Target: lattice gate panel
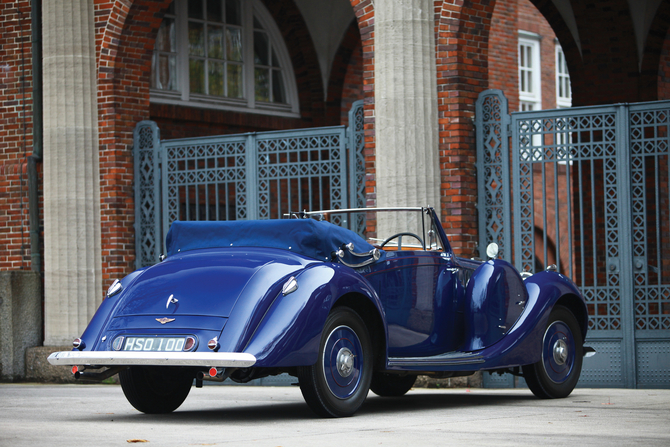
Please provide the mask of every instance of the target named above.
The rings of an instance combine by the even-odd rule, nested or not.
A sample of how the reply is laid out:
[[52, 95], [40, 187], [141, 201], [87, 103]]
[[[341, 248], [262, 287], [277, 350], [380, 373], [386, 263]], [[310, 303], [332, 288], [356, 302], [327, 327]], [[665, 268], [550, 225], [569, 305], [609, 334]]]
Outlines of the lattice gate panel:
[[247, 136], [234, 136], [162, 141], [163, 171], [163, 227], [166, 234], [173, 220], [234, 220], [245, 219], [249, 216], [247, 185]]
[[669, 188], [670, 166], [670, 102], [634, 105], [630, 107], [630, 142], [631, 196], [633, 255], [632, 259], [634, 298], [634, 315], [637, 363], [637, 386], [647, 388], [670, 387], [670, 197]]
[[[348, 173], [352, 187], [350, 195], [349, 207], [362, 208], [366, 208], [365, 177], [365, 158], [364, 119], [364, 100], [354, 102], [348, 116], [349, 121], [348, 132], [349, 142], [348, 147], [350, 166]], [[351, 229], [362, 235], [365, 233], [366, 217], [363, 213], [350, 216], [354, 221]], [[353, 176], [353, 183], [351, 183], [351, 176]]]
[[511, 216], [509, 162], [509, 137], [508, 128], [510, 124], [510, 118], [508, 114], [508, 102], [500, 90], [488, 90], [481, 93], [477, 101], [476, 128], [478, 184], [478, 210], [480, 223], [479, 248], [481, 258], [485, 259], [485, 249], [492, 241], [498, 244], [500, 257], [508, 261], [512, 260]]
[[624, 310], [631, 307], [630, 298], [622, 296], [623, 284], [620, 265], [628, 248], [622, 235], [622, 218], [627, 212], [621, 208], [621, 187], [618, 175], [620, 136], [617, 132], [619, 111], [613, 107], [583, 110], [557, 110], [512, 114], [513, 154], [515, 245], [515, 264], [520, 271], [536, 272], [554, 263], [559, 271], [573, 279], [584, 295], [589, 313], [589, 341], [602, 354], [585, 361], [580, 386], [624, 386], [626, 382], [625, 356], [609, 354], [616, 352], [631, 352], [625, 346], [623, 327]]
[[325, 128], [306, 129], [298, 133], [294, 131], [268, 132], [259, 135], [256, 141], [258, 202], [258, 219], [281, 218], [286, 214], [303, 210], [336, 209], [346, 208], [347, 202], [346, 171], [346, 149], [345, 126]]
[[134, 156], [135, 202], [135, 233], [136, 267], [151, 265], [157, 262], [162, 250], [162, 236], [160, 224], [161, 203], [160, 196], [160, 134], [156, 123], [152, 121], [143, 121], [138, 123], [134, 131]]

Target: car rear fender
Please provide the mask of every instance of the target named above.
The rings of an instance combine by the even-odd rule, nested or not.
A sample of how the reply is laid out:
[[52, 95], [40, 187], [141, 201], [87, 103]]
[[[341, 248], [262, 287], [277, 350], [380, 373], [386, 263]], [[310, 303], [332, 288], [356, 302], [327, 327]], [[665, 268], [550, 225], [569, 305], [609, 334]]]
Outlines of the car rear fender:
[[[298, 284], [297, 290], [285, 296], [280, 292], [256, 329], [248, 344], [244, 347], [243, 352], [253, 354], [257, 358], [256, 367], [284, 367], [313, 365], [317, 360], [321, 333], [327, 317], [332, 308], [342, 299], [346, 301], [356, 297], [361, 300], [368, 300], [376, 310], [384, 328], [386, 327], [380, 301], [370, 284], [350, 268], [338, 264], [324, 263], [311, 266], [295, 276]], [[386, 339], [387, 335], [385, 329], [383, 335]]]
[[105, 297], [92, 318], [84, 332], [80, 337], [84, 344], [82, 349], [91, 350], [95, 349], [101, 332], [106, 325], [107, 322], [114, 312], [114, 310], [121, 301], [124, 291], [128, 289], [132, 284], [148, 267], [136, 270], [119, 281], [122, 287], [121, 292], [109, 297]]

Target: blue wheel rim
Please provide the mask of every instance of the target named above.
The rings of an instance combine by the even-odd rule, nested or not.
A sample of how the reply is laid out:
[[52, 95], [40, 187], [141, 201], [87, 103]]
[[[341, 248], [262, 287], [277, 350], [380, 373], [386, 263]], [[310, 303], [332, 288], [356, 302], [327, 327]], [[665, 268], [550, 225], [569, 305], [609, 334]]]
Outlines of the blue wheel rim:
[[335, 328], [329, 335], [324, 346], [323, 357], [323, 367], [325, 380], [329, 390], [333, 395], [339, 399], [345, 399], [353, 395], [358, 388], [362, 377], [363, 359], [363, 350], [359, 339], [355, 332], [349, 327], [343, 325]]
[[565, 382], [570, 376], [574, 368], [576, 351], [575, 341], [572, 333], [568, 325], [561, 321], [554, 321], [547, 329], [544, 336], [542, 359], [545, 371], [549, 379], [553, 382], [559, 384]]

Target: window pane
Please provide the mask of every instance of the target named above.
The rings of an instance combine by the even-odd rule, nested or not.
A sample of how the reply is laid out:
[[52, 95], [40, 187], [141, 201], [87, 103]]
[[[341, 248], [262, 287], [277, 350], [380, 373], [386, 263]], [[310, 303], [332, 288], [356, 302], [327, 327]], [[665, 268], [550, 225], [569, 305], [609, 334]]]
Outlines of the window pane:
[[221, 0], [207, 0], [207, 20], [210, 21], [222, 23], [223, 22], [222, 7]]
[[227, 60], [242, 61], [242, 54], [241, 29], [228, 27], [227, 30], [227, 37], [226, 41], [227, 47]]
[[227, 77], [228, 97], [237, 98], [243, 98], [243, 71], [241, 65], [233, 64], [227, 64]]
[[188, 18], [203, 19], [203, 0], [189, 0], [188, 5]]
[[204, 66], [204, 61], [195, 59], [189, 59], [189, 77], [190, 93], [205, 93]]
[[286, 103], [286, 98], [285, 94], [282, 73], [278, 70], [272, 70], [272, 90], [273, 96], [272, 101], [278, 103]]
[[276, 55], [276, 54], [273, 47], [272, 50], [272, 59], [271, 63], [273, 67], [279, 68], [280, 67], [279, 60]]
[[152, 63], [150, 81], [150, 88], [154, 89], [159, 88], [158, 85], [158, 81], [157, 70], [158, 72], [157, 63], [158, 53], [153, 53], [152, 56]]
[[224, 81], [223, 62], [208, 61], [208, 71], [209, 91], [209, 95], [224, 96]]
[[254, 32], [254, 58], [255, 64], [262, 65], [269, 65], [269, 46], [268, 37], [266, 33], [262, 32]]
[[256, 29], [262, 30], [264, 29], [263, 27], [256, 17], [255, 15], [253, 18], [253, 27]]
[[226, 0], [226, 23], [233, 25], [241, 25], [241, 11], [240, 6], [238, 0]]
[[208, 57], [213, 58], [222, 59], [224, 58], [223, 47], [223, 27], [214, 27], [210, 25], [207, 27], [208, 43]]
[[157, 51], [172, 52], [176, 51], [176, 47], [175, 24], [174, 19], [170, 18], [165, 18], [162, 22], [157, 35], [155, 45], [155, 50]]
[[269, 102], [270, 98], [270, 78], [268, 69], [260, 68], [255, 68], [255, 99], [258, 101], [264, 101]]
[[159, 73], [158, 88], [168, 90], [177, 90], [176, 75], [176, 57], [169, 55], [159, 55]]
[[196, 56], [205, 56], [204, 41], [204, 25], [200, 23], [189, 22], [189, 54]]

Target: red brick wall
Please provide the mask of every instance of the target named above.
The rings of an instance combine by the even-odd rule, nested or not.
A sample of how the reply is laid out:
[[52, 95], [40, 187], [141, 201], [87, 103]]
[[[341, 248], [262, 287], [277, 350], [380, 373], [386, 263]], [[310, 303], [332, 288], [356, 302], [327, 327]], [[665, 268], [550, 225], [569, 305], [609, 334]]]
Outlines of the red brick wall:
[[348, 114], [354, 102], [358, 100], [362, 100], [364, 96], [363, 90], [362, 49], [360, 45], [352, 53], [350, 62], [346, 67], [346, 72], [342, 84], [340, 115], [340, 124], [344, 125], [348, 125], [349, 121]]
[[494, 11], [491, 21], [491, 28], [489, 36], [488, 62], [489, 88], [502, 90], [509, 103], [509, 111], [519, 110], [518, 53], [518, 41], [516, 37], [519, 29], [517, 1], [498, 1], [495, 5]]
[[30, 0], [0, 2], [0, 17], [2, 21], [2, 30], [0, 37], [0, 270], [31, 269], [28, 211], [28, 190], [27, 157], [32, 154], [32, 69]]
[[327, 104], [329, 116], [327, 121], [333, 125], [348, 125], [348, 113], [355, 101], [363, 99], [363, 74], [362, 69], [363, 65], [362, 56], [361, 39], [357, 21], [353, 20], [347, 30], [332, 65], [328, 93]]
[[365, 189], [367, 200], [367, 208], [376, 206], [375, 150], [374, 76], [374, 8], [372, 0], [350, 0], [355, 13], [361, 38], [362, 58], [363, 97], [364, 101], [364, 127], [366, 178], [366, 185]]
[[473, 125], [476, 99], [479, 93], [488, 88], [488, 61], [489, 33], [494, 4], [485, 0], [446, 2], [437, 0], [435, 4], [436, 24], [439, 154], [441, 173], [441, 193], [442, 221], [454, 249], [459, 255], [468, 256], [474, 255], [478, 236], [476, 203], [477, 199], [475, 130]]

